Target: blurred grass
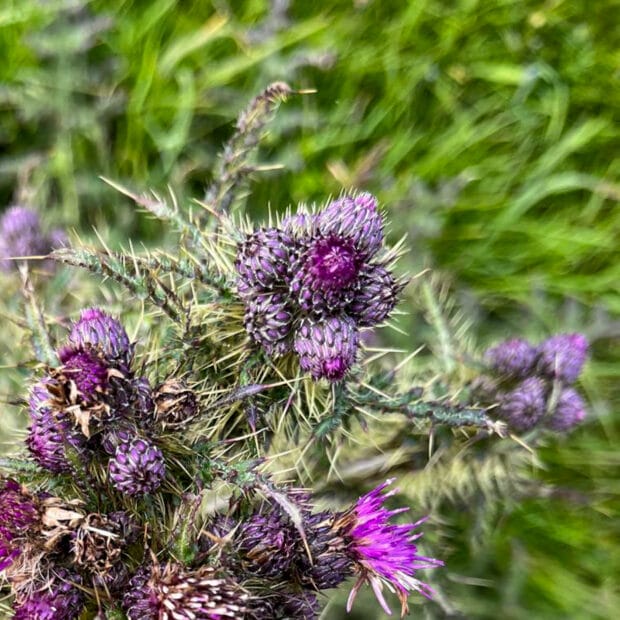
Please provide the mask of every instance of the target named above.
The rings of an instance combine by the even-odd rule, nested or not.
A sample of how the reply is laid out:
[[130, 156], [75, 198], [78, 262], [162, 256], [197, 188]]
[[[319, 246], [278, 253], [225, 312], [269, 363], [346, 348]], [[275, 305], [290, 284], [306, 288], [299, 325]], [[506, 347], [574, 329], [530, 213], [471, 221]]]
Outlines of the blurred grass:
[[[256, 178], [248, 208], [255, 215], [299, 201], [320, 200], [351, 185], [374, 191], [389, 210], [394, 239], [407, 231], [412, 247], [405, 266], [412, 271], [429, 264], [449, 274], [464, 304], [477, 308], [481, 341], [518, 333], [536, 337], [562, 329], [584, 329], [593, 340], [594, 357], [583, 384], [594, 406], [590, 423], [565, 442], [546, 448], [541, 481], [571, 490], [550, 498], [533, 498], [519, 507], [507, 506], [484, 546], [452, 548], [443, 591], [470, 618], [611, 618], [620, 606], [617, 580], [620, 551], [618, 519], [618, 398], [620, 394], [619, 197], [620, 26], [617, 2], [502, 0], [334, 1], [320, 5], [252, 0], [242, 2], [95, 0], [7, 0], [0, 7], [0, 201], [32, 202], [47, 220], [77, 227], [86, 238], [95, 225], [115, 247], [130, 237], [152, 245], [161, 239], [162, 226], [137, 213], [97, 177], [101, 174], [140, 189], [172, 186], [182, 201], [203, 194], [215, 157], [236, 113], [270, 80], [286, 79], [296, 88], [317, 88], [315, 95], [296, 97], [282, 109], [260, 156], [265, 163], [283, 163], [285, 169]], [[454, 545], [471, 524], [454, 522]]]

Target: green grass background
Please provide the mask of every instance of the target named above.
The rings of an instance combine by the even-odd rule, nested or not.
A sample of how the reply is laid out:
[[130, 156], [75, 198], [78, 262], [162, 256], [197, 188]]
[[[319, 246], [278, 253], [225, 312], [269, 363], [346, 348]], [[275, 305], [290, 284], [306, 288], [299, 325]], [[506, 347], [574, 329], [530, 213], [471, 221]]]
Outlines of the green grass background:
[[[182, 202], [203, 195], [221, 143], [231, 134], [234, 117], [269, 81], [286, 80], [296, 89], [316, 89], [316, 94], [294, 96], [280, 111], [260, 154], [261, 163], [283, 167], [256, 176], [247, 205], [256, 217], [301, 201], [319, 201], [352, 185], [374, 192], [386, 207], [394, 239], [407, 232], [411, 249], [403, 263], [411, 272], [428, 265], [446, 275], [463, 307], [474, 314], [481, 345], [516, 333], [538, 339], [558, 330], [583, 329], [593, 341], [593, 356], [582, 383], [592, 406], [588, 423], [567, 439], [550, 444], [542, 451], [543, 468], [534, 474], [560, 490], [554, 496], [501, 507], [495, 524], [477, 544], [451, 549], [443, 592], [467, 618], [614, 618], [620, 608], [619, 444], [620, 280], [620, 124], [620, 4], [615, 0], [522, 0], [338, 0], [323, 2], [124, 0], [4, 0], [0, 10], [0, 205], [20, 201], [35, 205], [49, 224], [61, 222], [88, 239], [96, 226], [114, 248], [129, 239], [158, 244], [167, 233], [98, 179], [101, 174], [140, 190], [172, 188]], [[402, 304], [417, 324], [413, 299]], [[442, 617], [429, 606], [414, 613]], [[367, 606], [355, 618], [371, 618]]]

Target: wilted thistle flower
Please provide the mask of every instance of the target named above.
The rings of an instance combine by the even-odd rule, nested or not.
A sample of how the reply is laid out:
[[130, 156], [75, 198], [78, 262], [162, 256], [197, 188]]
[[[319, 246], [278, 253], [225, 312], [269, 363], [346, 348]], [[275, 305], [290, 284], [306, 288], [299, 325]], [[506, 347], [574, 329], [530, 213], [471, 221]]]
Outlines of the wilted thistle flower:
[[165, 428], [176, 429], [181, 429], [195, 419], [199, 412], [198, 401], [195, 393], [181, 380], [173, 378], [167, 380], [157, 387], [153, 395], [155, 410], [155, 415], [157, 422]]
[[527, 376], [531, 371], [536, 361], [537, 353], [537, 349], [524, 339], [514, 338], [502, 342], [495, 346], [490, 348], [485, 352], [484, 357], [485, 361], [491, 369], [500, 375], [517, 378], [522, 378]]
[[85, 348], [92, 347], [100, 350], [105, 358], [111, 362], [119, 360], [128, 365], [133, 354], [133, 347], [123, 326], [119, 321], [100, 308], [89, 308], [82, 311], [79, 318], [72, 326], [68, 339], [69, 343], [78, 348]]
[[62, 370], [64, 374], [75, 386], [79, 394], [84, 401], [92, 400], [96, 394], [104, 391], [108, 383], [108, 365], [94, 350], [68, 347], [63, 349], [59, 353], [59, 358], [63, 365]]
[[538, 363], [537, 367], [539, 372], [551, 378], [559, 380], [569, 384], [575, 382], [581, 372], [586, 359], [589, 345], [585, 335], [578, 333], [558, 334], [544, 341], [538, 348]]
[[526, 431], [534, 427], [542, 418], [546, 410], [546, 400], [548, 389], [544, 381], [538, 377], [529, 377], [522, 381], [512, 390], [499, 396], [499, 415], [513, 428], [518, 431]]
[[84, 450], [86, 443], [85, 435], [75, 425], [69, 414], [58, 400], [58, 395], [62, 390], [62, 386], [54, 379], [46, 377], [35, 384], [31, 390], [30, 399], [30, 424], [26, 441], [26, 446], [34, 459], [41, 467], [55, 473], [71, 472], [71, 464], [67, 453], [73, 451], [79, 454]]
[[299, 356], [302, 370], [309, 372], [314, 379], [326, 378], [332, 381], [341, 380], [354, 363], [359, 344], [359, 333], [353, 319], [346, 316], [328, 318], [321, 322], [315, 322], [310, 319], [306, 319], [302, 322], [296, 335], [294, 344], [295, 350]]
[[405, 508], [389, 510], [384, 507], [385, 500], [396, 493], [395, 489], [383, 494], [384, 489], [393, 482], [392, 478], [360, 498], [352, 508], [336, 516], [332, 527], [347, 544], [347, 553], [354, 563], [358, 578], [350, 594], [347, 605], [347, 612], [351, 609], [354, 600], [361, 586], [366, 582], [370, 584], [381, 606], [387, 614], [392, 614], [382, 594], [383, 584], [391, 591], [395, 591], [401, 603], [401, 613], [404, 617], [408, 610], [407, 599], [409, 592], [418, 591], [430, 598], [433, 590], [426, 584], [416, 578], [416, 571], [443, 565], [442, 561], [418, 555], [415, 541], [422, 535], [412, 533], [425, 519], [420, 520], [412, 524], [398, 524], [390, 523], [390, 518], [409, 509]]
[[127, 441], [121, 442], [117, 447], [114, 457], [110, 459], [108, 467], [110, 480], [115, 488], [122, 493], [132, 496], [145, 494], [154, 492], [161, 484], [165, 476], [165, 464], [163, 454], [159, 448], [141, 437], [132, 437]]
[[566, 432], [570, 430], [585, 419], [586, 413], [586, 407], [584, 402], [580, 395], [572, 388], [568, 387], [563, 389], [560, 393], [555, 409], [548, 420], [546, 424], [550, 429], [558, 432]]
[[52, 249], [61, 245], [59, 236], [57, 232], [52, 236], [48, 236], [42, 231], [39, 217], [35, 210], [19, 206], [13, 206], [6, 211], [0, 220], [0, 270], [9, 271], [15, 268], [19, 262], [5, 259], [16, 257], [38, 256], [48, 254]]
[[204, 566], [195, 570], [188, 570], [178, 564], [170, 563], [165, 565], [154, 564], [148, 568], [142, 567], [132, 579], [123, 601], [123, 607], [129, 620], [223, 620], [227, 618], [242, 619], [247, 610], [246, 600], [248, 596], [232, 579], [217, 577], [215, 568]]
[[57, 568], [50, 577], [48, 582], [41, 585], [39, 589], [25, 598], [15, 601], [13, 620], [78, 620], [84, 606], [84, 595], [77, 585], [81, 583], [80, 577], [76, 574], [71, 573], [65, 569]]
[[0, 570], [4, 570], [21, 553], [23, 538], [32, 526], [40, 521], [40, 511], [36, 498], [17, 482], [10, 478], [0, 482], [1, 487], [0, 492]]

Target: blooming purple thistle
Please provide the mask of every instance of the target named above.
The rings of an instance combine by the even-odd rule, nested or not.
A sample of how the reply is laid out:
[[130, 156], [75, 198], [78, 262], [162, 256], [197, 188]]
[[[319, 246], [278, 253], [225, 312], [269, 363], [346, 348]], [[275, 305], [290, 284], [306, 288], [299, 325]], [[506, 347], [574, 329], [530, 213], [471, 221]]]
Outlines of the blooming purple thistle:
[[589, 345], [588, 341], [584, 335], [579, 333], [559, 334], [551, 337], [538, 346], [538, 371], [551, 378], [558, 379], [569, 384], [575, 382], [581, 372], [587, 356]]
[[276, 228], [267, 228], [255, 232], [247, 236], [245, 241], [239, 245], [235, 265], [238, 276], [238, 290], [242, 297], [251, 296], [258, 292], [268, 292], [275, 286], [286, 285], [292, 260], [296, 249], [296, 243], [291, 235]]
[[67, 378], [74, 384], [82, 399], [87, 400], [92, 400], [97, 393], [103, 392], [108, 383], [108, 365], [92, 350], [68, 347], [59, 351], [59, 358], [63, 365], [63, 371]]
[[100, 308], [89, 308], [82, 311], [79, 318], [72, 326], [68, 340], [75, 348], [84, 348], [93, 347], [101, 350], [105, 358], [114, 361], [119, 360], [129, 365], [133, 354], [133, 349], [126, 331], [119, 321]]
[[485, 361], [493, 371], [501, 375], [514, 378], [522, 378], [527, 376], [532, 369], [536, 360], [537, 354], [536, 348], [524, 339], [514, 338], [502, 342], [495, 346], [490, 348], [485, 352], [484, 357]]
[[339, 237], [346, 237], [352, 241], [358, 252], [362, 253], [366, 259], [372, 257], [381, 247], [383, 240], [383, 221], [379, 212], [376, 198], [368, 193], [361, 193], [355, 196], [345, 196], [328, 204], [322, 211], [317, 214], [317, 228], [324, 235], [335, 235]]
[[540, 377], [529, 377], [520, 382], [515, 388], [498, 396], [499, 404], [499, 415], [515, 430], [521, 432], [531, 429], [540, 421], [546, 410], [547, 385]]
[[303, 370], [310, 373], [314, 380], [325, 378], [331, 381], [340, 381], [355, 362], [359, 341], [359, 333], [353, 319], [345, 316], [340, 317], [330, 317], [319, 323], [306, 318], [301, 324], [295, 337], [294, 347], [300, 359], [300, 365]]
[[586, 406], [582, 398], [574, 389], [569, 387], [562, 390], [559, 396], [555, 409], [546, 424], [549, 429], [559, 432], [567, 432], [577, 425], [582, 422], [586, 415]]
[[402, 290], [402, 285], [398, 284], [390, 272], [382, 265], [367, 264], [361, 269], [355, 286], [355, 290], [351, 301], [346, 308], [346, 313], [353, 318], [359, 327], [369, 327], [379, 324], [387, 318], [396, 305], [398, 293]]
[[86, 439], [82, 432], [75, 427], [68, 413], [63, 409], [58, 409], [53, 402], [55, 398], [53, 391], [60, 388], [54, 379], [47, 377], [39, 381], [32, 387], [29, 404], [30, 424], [26, 441], [26, 445], [33, 458], [40, 466], [54, 473], [65, 473], [71, 471], [71, 465], [67, 456], [68, 449], [80, 453], [84, 450]]
[[347, 604], [347, 611], [349, 612], [359, 589], [366, 581], [370, 584], [381, 606], [387, 614], [392, 614], [382, 594], [382, 590], [384, 583], [390, 591], [395, 591], [400, 600], [402, 617], [408, 612], [407, 597], [410, 592], [415, 590], [430, 598], [434, 592], [429, 586], [416, 578], [416, 571], [444, 565], [442, 561], [418, 555], [415, 542], [422, 534], [413, 532], [426, 518], [420, 520], [415, 523], [401, 524], [389, 523], [392, 517], [408, 510], [406, 507], [388, 511], [384, 506], [386, 499], [396, 493], [395, 489], [383, 494], [384, 489], [395, 480], [389, 479], [359, 499], [353, 507], [337, 516], [334, 527], [339, 529], [348, 544], [348, 553], [357, 566], [359, 577], [350, 594]]
[[290, 339], [293, 317], [286, 295], [279, 293], [258, 294], [248, 301], [245, 312], [244, 323], [246, 330], [252, 339], [263, 347], [269, 355], [277, 355], [285, 353], [291, 349]]
[[165, 476], [165, 463], [161, 450], [143, 438], [135, 437], [118, 444], [114, 457], [109, 462], [108, 469], [111, 482], [117, 490], [131, 496], [152, 493], [160, 486]]
[[77, 620], [84, 608], [84, 596], [81, 590], [74, 584], [79, 584], [81, 581], [78, 575], [70, 573], [64, 569], [57, 569], [51, 581], [24, 599], [15, 602], [13, 620]]
[[24, 257], [48, 254], [52, 248], [48, 239], [42, 231], [39, 217], [36, 211], [25, 207], [13, 206], [6, 211], [0, 220], [0, 270], [9, 271], [15, 268], [18, 262], [11, 260], [1, 260], [16, 257]]
[[17, 482], [11, 479], [6, 479], [0, 483], [3, 487], [0, 491], [0, 513], [1, 517], [0, 530], [0, 571], [8, 567], [21, 552], [21, 540], [28, 529], [40, 520], [40, 515], [35, 498], [31, 495]]
[[216, 577], [216, 572], [212, 567], [203, 566], [195, 570], [188, 570], [177, 564], [170, 563], [165, 565], [154, 564], [149, 568], [141, 568], [130, 582], [130, 588], [123, 600], [123, 606], [129, 620], [224, 620], [228, 618], [242, 619], [247, 611], [247, 595], [232, 579]]
[[310, 239], [294, 267], [295, 272], [290, 284], [290, 291], [303, 311], [307, 313], [313, 312], [318, 315], [338, 313], [351, 298], [351, 287], [356, 281], [363, 259], [350, 239], [333, 235], [324, 237], [317, 237]]

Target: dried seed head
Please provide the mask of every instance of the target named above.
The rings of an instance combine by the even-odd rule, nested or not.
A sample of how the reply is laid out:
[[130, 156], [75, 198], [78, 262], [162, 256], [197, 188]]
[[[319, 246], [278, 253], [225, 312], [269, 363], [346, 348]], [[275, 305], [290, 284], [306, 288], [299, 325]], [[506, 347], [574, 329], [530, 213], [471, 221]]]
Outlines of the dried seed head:
[[183, 428], [194, 420], [199, 412], [198, 403], [195, 392], [189, 388], [184, 381], [172, 377], [157, 387], [154, 393], [155, 411], [156, 421], [165, 428], [177, 430]]

